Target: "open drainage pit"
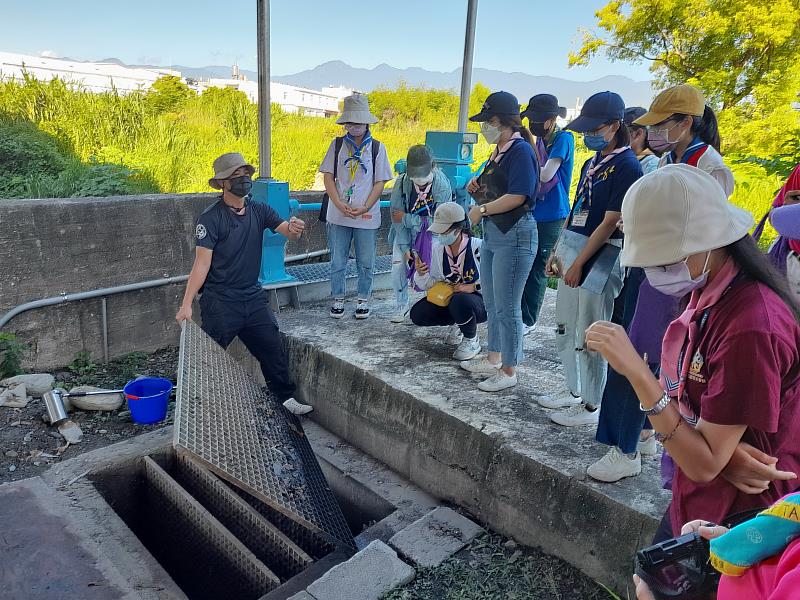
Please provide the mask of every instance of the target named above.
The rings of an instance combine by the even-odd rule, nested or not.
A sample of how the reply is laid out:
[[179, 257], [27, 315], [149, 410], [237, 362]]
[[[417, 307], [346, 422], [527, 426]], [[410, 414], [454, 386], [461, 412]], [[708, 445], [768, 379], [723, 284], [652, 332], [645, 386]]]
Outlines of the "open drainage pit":
[[[188, 455], [166, 448], [89, 475], [94, 487], [187, 596], [191, 600], [234, 598], [244, 600], [287, 597], [304, 587], [336, 563], [346, 559], [352, 550], [340, 548], [327, 539], [218, 477]], [[326, 462], [321, 460], [327, 478], [354, 538], [395, 511], [395, 506]]]

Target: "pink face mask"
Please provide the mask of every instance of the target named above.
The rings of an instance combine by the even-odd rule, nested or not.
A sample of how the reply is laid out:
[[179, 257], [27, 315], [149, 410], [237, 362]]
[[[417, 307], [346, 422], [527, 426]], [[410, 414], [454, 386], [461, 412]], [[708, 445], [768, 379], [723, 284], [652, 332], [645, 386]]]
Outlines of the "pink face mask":
[[366, 132], [367, 126], [364, 124], [349, 123], [344, 125], [345, 131], [353, 137], [359, 137], [363, 136]]
[[663, 294], [680, 298], [705, 285], [708, 277], [707, 269], [710, 253], [708, 251], [702, 273], [696, 278], [692, 278], [686, 261], [660, 267], [644, 267], [645, 274], [652, 287]]

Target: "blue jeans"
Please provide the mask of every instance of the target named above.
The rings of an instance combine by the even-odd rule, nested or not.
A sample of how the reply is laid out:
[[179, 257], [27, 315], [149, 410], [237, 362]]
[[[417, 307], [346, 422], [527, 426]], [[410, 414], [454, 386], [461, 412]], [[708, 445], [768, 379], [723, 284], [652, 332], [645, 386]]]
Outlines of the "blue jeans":
[[545, 274], [545, 266], [550, 254], [558, 239], [563, 227], [564, 219], [554, 221], [542, 222], [537, 221], [538, 245], [536, 256], [525, 286], [522, 302], [522, 314], [524, 324], [528, 326], [535, 325], [539, 316], [548, 282], [548, 278]]
[[331, 256], [331, 295], [335, 298], [344, 298], [346, 294], [346, 271], [351, 245], [354, 244], [358, 278], [357, 290], [358, 298], [366, 300], [370, 298], [373, 284], [373, 277], [378, 229], [366, 229], [350, 227], [327, 223], [327, 235]]
[[392, 251], [392, 282], [395, 293], [396, 308], [404, 307], [408, 304], [409, 296], [409, 282], [407, 274], [408, 269], [404, 254], [396, 243]]
[[523, 328], [521, 302], [524, 288], [536, 255], [538, 243], [537, 225], [532, 215], [526, 215], [505, 234], [488, 218], [484, 223], [484, 239], [481, 249], [480, 276], [484, 301], [488, 318], [488, 351], [501, 353], [503, 366], [514, 367], [523, 361]]

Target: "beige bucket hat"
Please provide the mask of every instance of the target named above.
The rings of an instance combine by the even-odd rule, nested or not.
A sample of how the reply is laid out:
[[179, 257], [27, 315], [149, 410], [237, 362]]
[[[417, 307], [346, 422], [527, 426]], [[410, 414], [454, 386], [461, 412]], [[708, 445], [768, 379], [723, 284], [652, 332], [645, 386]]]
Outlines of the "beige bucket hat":
[[237, 152], [231, 152], [220, 156], [213, 162], [214, 176], [209, 180], [209, 184], [212, 188], [220, 190], [222, 187], [218, 180], [228, 179], [235, 171], [241, 167], [246, 167], [247, 172], [252, 176], [255, 172], [255, 168], [245, 160], [242, 154]]
[[377, 118], [371, 114], [367, 96], [363, 94], [357, 93], [343, 99], [343, 110], [336, 122], [338, 124], [350, 123], [365, 124], [373, 124], [378, 122]]
[[724, 247], [744, 237], [754, 224], [752, 214], [731, 204], [719, 183], [705, 171], [685, 164], [675, 164], [662, 167], [636, 181], [626, 193], [622, 206], [625, 239], [620, 264], [631, 267], [650, 267], [674, 264], [692, 255]]
[[466, 218], [465, 210], [458, 204], [454, 202], [447, 202], [440, 205], [435, 212], [433, 222], [429, 228], [430, 233], [441, 234], [447, 231], [455, 224], [464, 221]]

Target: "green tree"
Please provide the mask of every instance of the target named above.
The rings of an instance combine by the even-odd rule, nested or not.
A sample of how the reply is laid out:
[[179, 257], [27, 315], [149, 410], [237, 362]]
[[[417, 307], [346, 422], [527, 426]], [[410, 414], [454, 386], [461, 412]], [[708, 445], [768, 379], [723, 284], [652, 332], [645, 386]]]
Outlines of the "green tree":
[[612, 60], [636, 62], [648, 61], [658, 88], [688, 82], [697, 85], [706, 95], [709, 103], [719, 111], [721, 128], [728, 152], [765, 158], [786, 153], [788, 161], [799, 160], [796, 141], [800, 132], [799, 112], [792, 107], [800, 91], [800, 75], [797, 40], [800, 36], [800, 0], [613, 0], [596, 12], [598, 31], [585, 30], [581, 48], [569, 56], [570, 65], [585, 65], [599, 52], [604, 52]]
[[163, 76], [155, 81], [147, 92], [146, 97], [148, 104], [158, 113], [169, 112], [174, 111], [181, 107], [185, 101], [195, 94], [178, 76]]

